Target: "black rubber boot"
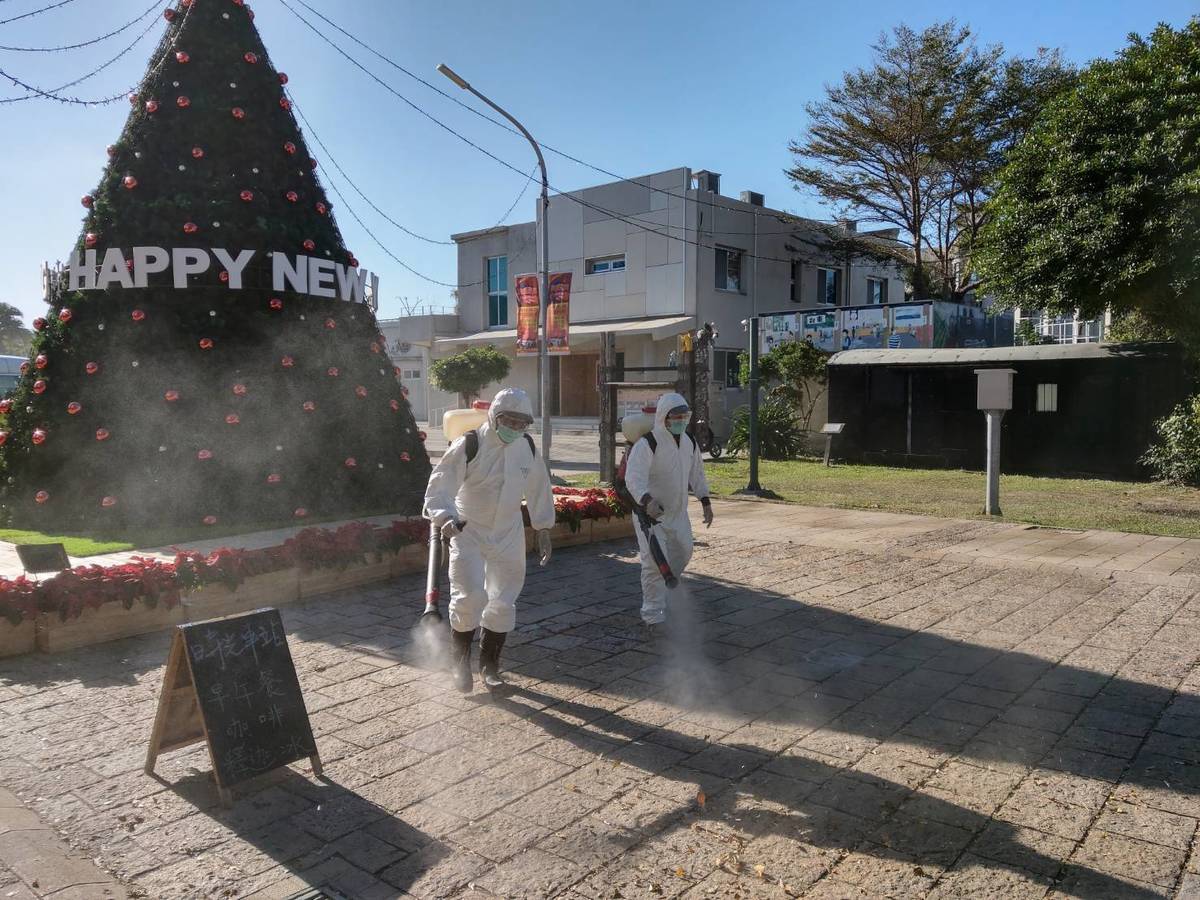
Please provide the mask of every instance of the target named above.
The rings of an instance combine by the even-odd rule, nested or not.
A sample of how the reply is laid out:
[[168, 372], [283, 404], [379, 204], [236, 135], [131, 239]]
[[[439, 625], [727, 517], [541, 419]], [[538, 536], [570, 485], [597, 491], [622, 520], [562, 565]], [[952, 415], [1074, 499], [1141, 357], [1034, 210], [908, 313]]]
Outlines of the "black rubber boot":
[[485, 686], [491, 691], [505, 687], [506, 683], [500, 675], [500, 668], [499, 659], [507, 634], [496, 632], [483, 628], [482, 633], [480, 651], [480, 668]]
[[465, 632], [451, 629], [453, 642], [451, 654], [454, 685], [461, 693], [469, 693], [473, 687], [473, 678], [471, 670], [471, 652], [474, 635], [474, 629]]

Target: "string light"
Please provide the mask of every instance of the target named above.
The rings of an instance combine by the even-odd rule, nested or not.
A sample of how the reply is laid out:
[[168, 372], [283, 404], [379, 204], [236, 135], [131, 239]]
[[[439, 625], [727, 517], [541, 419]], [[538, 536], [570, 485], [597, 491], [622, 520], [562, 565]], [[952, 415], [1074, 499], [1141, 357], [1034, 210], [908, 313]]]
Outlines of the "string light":
[[146, 11], [115, 30], [95, 38], [79, 43], [54, 47], [24, 47], [0, 45], [0, 50], [11, 52], [42, 53], [59, 52], [78, 49], [96, 44], [122, 33], [132, 27], [147, 16], [156, 12], [160, 4], [156, 0]]
[[0, 26], [39, 15], [67, 5], [76, 0], [59, 0], [59, 2], [19, 15], [6, 19], [0, 21]]

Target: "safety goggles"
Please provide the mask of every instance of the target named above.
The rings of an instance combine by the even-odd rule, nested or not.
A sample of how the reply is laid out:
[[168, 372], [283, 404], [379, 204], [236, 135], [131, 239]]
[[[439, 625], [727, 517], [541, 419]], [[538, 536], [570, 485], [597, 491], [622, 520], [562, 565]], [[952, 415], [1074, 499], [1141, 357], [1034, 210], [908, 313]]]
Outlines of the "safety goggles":
[[681, 421], [685, 423], [689, 422], [692, 414], [690, 409], [686, 407], [678, 407], [668, 412], [666, 417], [666, 421], [669, 425], [673, 421], [677, 422]]
[[503, 413], [496, 414], [496, 423], [498, 427], [502, 427], [516, 431], [524, 431], [528, 429], [533, 422], [529, 419], [519, 414]]

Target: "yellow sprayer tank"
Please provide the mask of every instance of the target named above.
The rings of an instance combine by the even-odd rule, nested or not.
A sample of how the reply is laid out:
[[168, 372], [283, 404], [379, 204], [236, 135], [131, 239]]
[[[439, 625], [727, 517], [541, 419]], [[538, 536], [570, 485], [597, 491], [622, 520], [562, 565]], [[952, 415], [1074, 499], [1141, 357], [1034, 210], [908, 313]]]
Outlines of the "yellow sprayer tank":
[[478, 428], [487, 421], [490, 402], [486, 401], [475, 401], [470, 409], [456, 409], [446, 411], [443, 416], [443, 430], [447, 443], [451, 443], [470, 430]]
[[624, 416], [621, 421], [621, 430], [628, 443], [631, 445], [653, 429], [655, 422], [655, 407], [644, 407], [641, 413]]

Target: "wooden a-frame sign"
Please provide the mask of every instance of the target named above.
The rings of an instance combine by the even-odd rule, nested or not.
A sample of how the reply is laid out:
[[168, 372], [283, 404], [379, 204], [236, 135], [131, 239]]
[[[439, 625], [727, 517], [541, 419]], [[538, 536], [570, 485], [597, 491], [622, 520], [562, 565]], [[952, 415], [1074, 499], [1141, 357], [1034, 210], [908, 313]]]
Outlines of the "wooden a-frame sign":
[[307, 756], [317, 777], [323, 770], [277, 609], [266, 609], [236, 616], [179, 626], [173, 636], [144, 771], [152, 776], [159, 755], [203, 741], [207, 746], [222, 806], [232, 806], [232, 785]]

